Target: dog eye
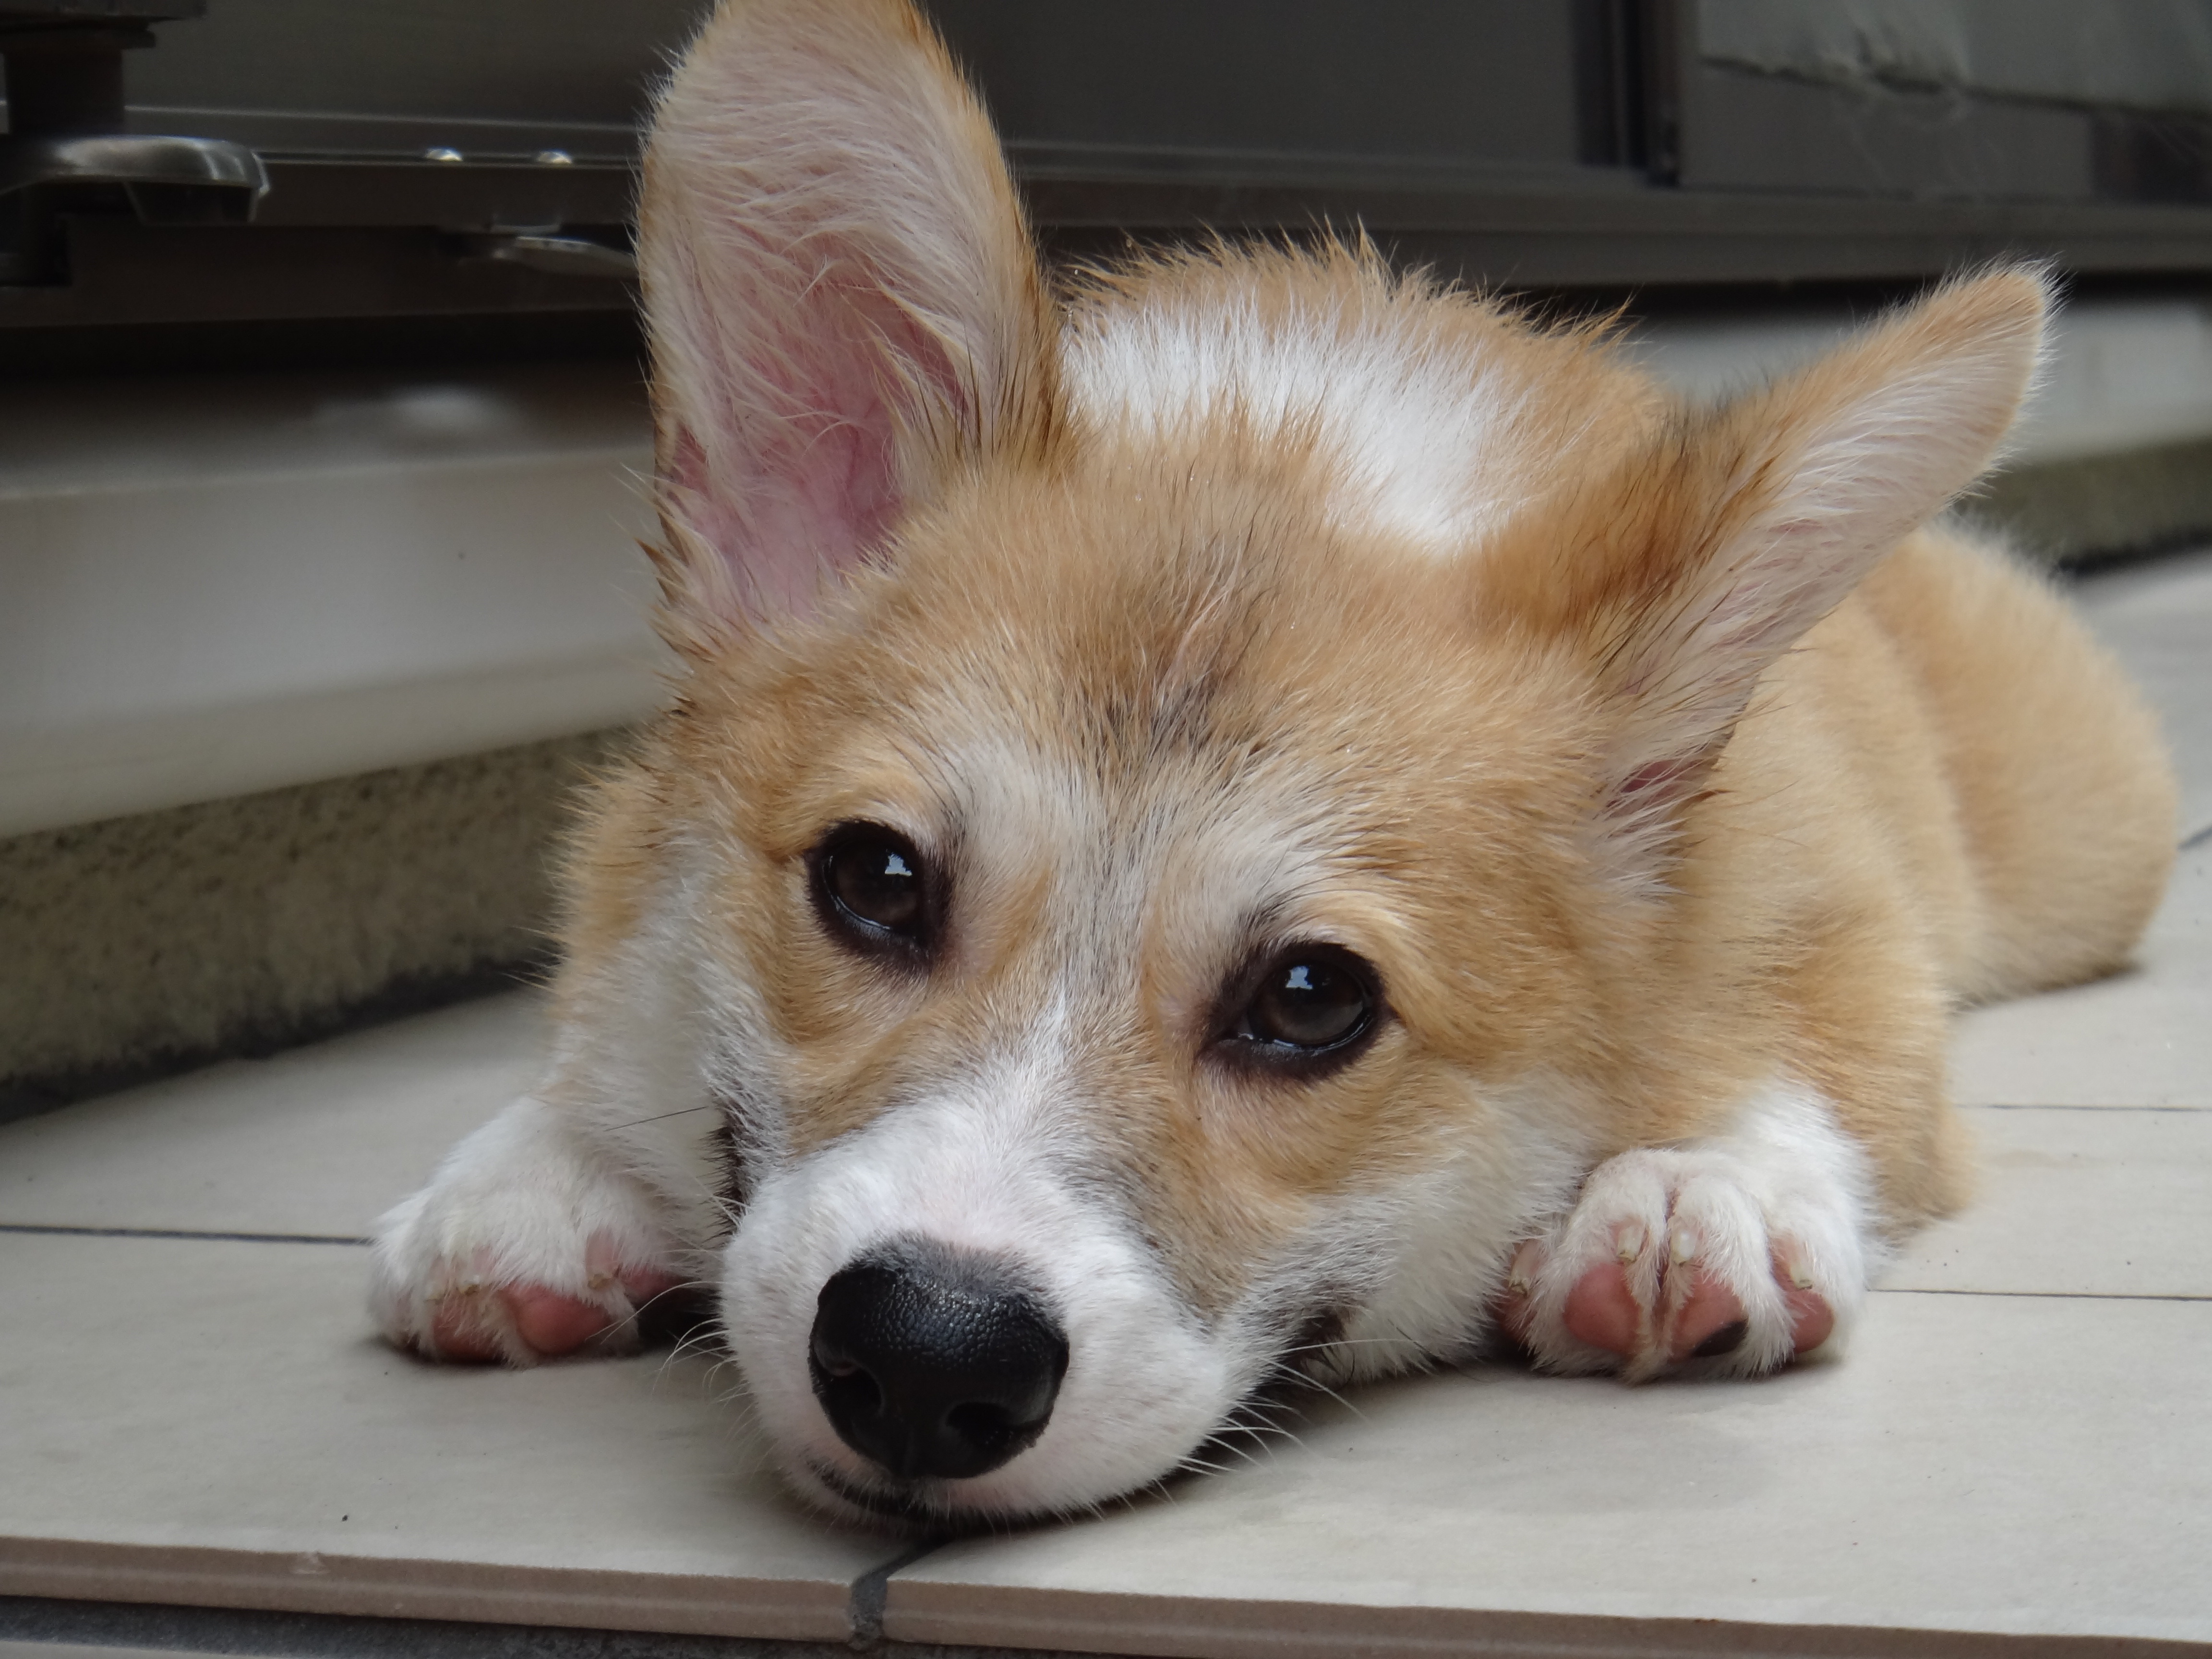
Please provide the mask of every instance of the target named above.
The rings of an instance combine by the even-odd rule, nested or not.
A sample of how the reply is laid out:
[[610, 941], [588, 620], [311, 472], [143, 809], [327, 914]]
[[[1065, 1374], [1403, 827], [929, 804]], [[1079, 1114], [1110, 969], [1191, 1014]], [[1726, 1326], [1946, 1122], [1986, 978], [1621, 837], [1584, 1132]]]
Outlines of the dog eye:
[[1346, 1051], [1374, 1027], [1377, 1001], [1371, 969], [1358, 957], [1334, 945], [1295, 945], [1276, 954], [1257, 979], [1255, 989], [1228, 1036], [1250, 1059], [1297, 1063]]
[[931, 873], [927, 863], [908, 839], [878, 824], [839, 825], [823, 842], [814, 860], [817, 896], [831, 921], [854, 941], [870, 945], [896, 943], [912, 945], [923, 943], [931, 915]]

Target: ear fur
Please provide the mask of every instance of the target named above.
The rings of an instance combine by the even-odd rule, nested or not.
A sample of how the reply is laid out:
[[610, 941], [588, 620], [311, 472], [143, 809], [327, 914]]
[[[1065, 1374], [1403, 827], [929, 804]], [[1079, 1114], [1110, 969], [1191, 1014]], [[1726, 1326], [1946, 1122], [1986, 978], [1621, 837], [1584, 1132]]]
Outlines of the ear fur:
[[639, 252], [653, 365], [657, 500], [668, 545], [661, 552], [664, 630], [682, 647], [707, 647], [736, 623], [810, 610], [826, 575], [865, 557], [908, 507], [963, 459], [1005, 446], [1042, 443], [1054, 396], [1047, 299], [1027, 228], [989, 123], [939, 42], [904, 0], [727, 0], [707, 25], [660, 98], [645, 164]]
[[1647, 828], [1697, 793], [1766, 668], [1838, 603], [1908, 532], [1945, 506], [1990, 463], [2037, 369], [2050, 292], [2042, 273], [2015, 269], [1953, 283], [1792, 378], [1717, 410], [1682, 417], [1614, 477], [1573, 503], [1567, 538], [1482, 562], [1492, 577], [1488, 601], [1553, 635], [1572, 635], [1591, 653], [1617, 721], [1607, 764], [1609, 813]]

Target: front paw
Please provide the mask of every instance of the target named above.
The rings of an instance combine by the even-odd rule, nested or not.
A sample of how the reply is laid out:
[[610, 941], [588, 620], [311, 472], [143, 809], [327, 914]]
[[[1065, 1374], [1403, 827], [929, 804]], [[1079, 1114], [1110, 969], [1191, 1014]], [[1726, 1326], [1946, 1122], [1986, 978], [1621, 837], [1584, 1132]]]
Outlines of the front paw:
[[371, 1310], [389, 1340], [429, 1358], [526, 1364], [581, 1350], [612, 1355], [637, 1348], [641, 1310], [681, 1284], [673, 1251], [647, 1194], [635, 1182], [601, 1164], [541, 1103], [526, 1098], [514, 1103], [453, 1149], [427, 1186], [380, 1218], [372, 1253]]
[[1516, 1251], [1498, 1310], [1502, 1323], [1544, 1369], [1566, 1372], [1617, 1370], [1628, 1381], [1642, 1381], [1670, 1372], [1752, 1376], [1835, 1345], [1863, 1298], [1867, 1271], [1858, 1218], [1847, 1184], [1827, 1171], [1800, 1164], [1778, 1170], [1753, 1150], [1710, 1142], [1679, 1149], [1641, 1149], [1615, 1156], [1590, 1174], [1575, 1207], [1560, 1223]]

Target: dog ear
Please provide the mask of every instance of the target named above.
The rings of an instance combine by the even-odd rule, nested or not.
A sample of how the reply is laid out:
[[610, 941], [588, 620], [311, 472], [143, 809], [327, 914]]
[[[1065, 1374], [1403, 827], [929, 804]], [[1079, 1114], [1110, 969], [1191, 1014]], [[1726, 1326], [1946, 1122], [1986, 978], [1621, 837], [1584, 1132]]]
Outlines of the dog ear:
[[1505, 574], [1493, 599], [1547, 634], [1570, 635], [1590, 653], [1614, 716], [1606, 767], [1608, 813], [1637, 826], [1657, 826], [1699, 789], [1765, 671], [1843, 599], [1909, 532], [1972, 483], [1992, 459], [2036, 371], [2049, 293], [2039, 272], [2010, 270], [1953, 283], [1790, 379], [1723, 408], [1682, 417], [1609, 481], [1575, 501], [1568, 544], [1485, 563]]
[[1028, 230], [989, 122], [939, 40], [903, 0], [728, 0], [708, 24], [660, 98], [645, 163], [639, 252], [653, 367], [664, 631], [681, 647], [708, 648], [739, 622], [810, 611], [826, 577], [871, 555], [890, 529], [954, 468], [988, 453], [1043, 443], [1054, 396], [1048, 299]]

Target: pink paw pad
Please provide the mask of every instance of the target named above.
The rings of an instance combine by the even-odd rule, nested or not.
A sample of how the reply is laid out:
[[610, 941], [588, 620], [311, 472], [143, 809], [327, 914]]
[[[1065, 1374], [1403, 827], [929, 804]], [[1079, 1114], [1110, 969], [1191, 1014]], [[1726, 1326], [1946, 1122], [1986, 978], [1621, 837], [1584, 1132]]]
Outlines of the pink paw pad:
[[[1556, 1316], [1574, 1340], [1620, 1358], [1632, 1375], [1652, 1375], [1656, 1370], [1695, 1359], [1717, 1358], [1735, 1351], [1744, 1341], [1749, 1322], [1741, 1298], [1723, 1280], [1701, 1273], [1693, 1260], [1661, 1264], [1650, 1280], [1650, 1308], [1638, 1299], [1629, 1261], [1603, 1261], [1576, 1279]], [[1792, 1352], [1801, 1356], [1820, 1347], [1835, 1331], [1836, 1313], [1820, 1292], [1802, 1285], [1778, 1255], [1771, 1268], [1790, 1322]], [[1507, 1288], [1492, 1310], [1507, 1334], [1525, 1343], [1531, 1337], [1537, 1310], [1530, 1290], [1545, 1258], [1544, 1246], [1533, 1241], [1522, 1246], [1512, 1261]]]
[[[1725, 1355], [1741, 1344], [1747, 1332], [1747, 1315], [1741, 1299], [1721, 1280], [1698, 1273], [1695, 1262], [1672, 1266], [1668, 1276], [1680, 1275], [1689, 1280], [1687, 1293], [1668, 1297], [1662, 1291], [1647, 1328], [1644, 1314], [1631, 1290], [1625, 1266], [1609, 1262], [1591, 1268], [1577, 1281], [1563, 1310], [1565, 1327], [1578, 1340], [1632, 1360], [1658, 1346], [1670, 1363]], [[1814, 1291], [1797, 1287], [1778, 1261], [1774, 1274], [1791, 1317], [1792, 1347], [1800, 1355], [1818, 1347], [1833, 1332], [1834, 1316], [1826, 1301]]]
[[587, 1246], [585, 1266], [590, 1296], [580, 1297], [535, 1283], [491, 1284], [485, 1263], [472, 1280], [456, 1285], [435, 1298], [429, 1334], [438, 1358], [479, 1363], [521, 1362], [572, 1354], [635, 1317], [635, 1310], [678, 1285], [678, 1278], [654, 1267], [622, 1266], [610, 1241], [595, 1235]]

